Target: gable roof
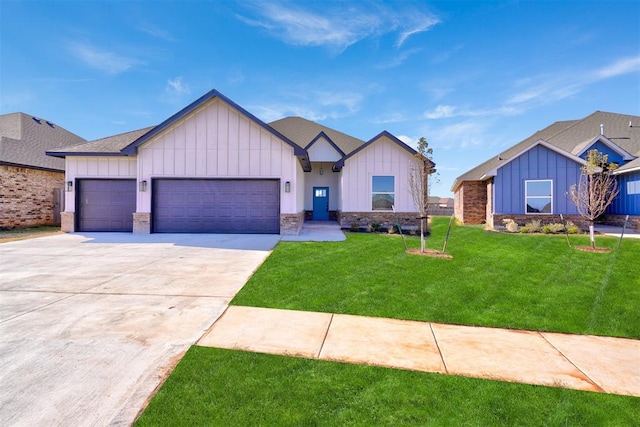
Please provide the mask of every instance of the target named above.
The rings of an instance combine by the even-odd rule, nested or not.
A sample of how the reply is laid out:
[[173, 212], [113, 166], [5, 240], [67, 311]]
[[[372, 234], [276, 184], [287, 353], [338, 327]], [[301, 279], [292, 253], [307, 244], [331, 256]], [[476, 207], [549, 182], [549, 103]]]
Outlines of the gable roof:
[[269, 123], [269, 125], [302, 147], [307, 147], [323, 133], [344, 153], [349, 153], [356, 149], [366, 142], [328, 127], [300, 117], [288, 117]]
[[38, 118], [21, 112], [0, 115], [0, 164], [6, 164], [47, 170], [64, 171], [65, 167], [64, 161], [46, 156], [45, 151], [55, 149], [85, 142], [85, 140], [50, 121]]
[[103, 138], [59, 150], [48, 150], [47, 155], [55, 157], [78, 156], [117, 156], [136, 155], [138, 147], [151, 139], [185, 116], [212, 99], [217, 98], [236, 110], [247, 118], [292, 147], [295, 155], [299, 158], [304, 170], [310, 169], [307, 152], [300, 146], [241, 107], [218, 91], [214, 89], [187, 106], [158, 125]]
[[213, 89], [198, 99], [147, 132], [130, 144], [121, 150], [124, 155], [131, 155], [136, 153], [139, 146], [152, 138], [177, 121], [189, 114], [200, 106], [214, 98], [218, 98], [267, 131], [280, 139], [294, 149], [294, 155], [300, 157], [304, 158], [308, 157], [306, 152], [303, 148], [275, 129], [268, 125], [228, 98], [215, 89]]
[[[537, 132], [524, 140], [482, 163], [457, 178], [452, 185], [452, 191], [456, 191], [463, 181], [480, 181], [486, 178], [489, 171], [497, 169], [522, 153], [528, 148], [542, 140], [572, 156], [574, 151], [586, 141], [596, 142], [602, 136], [609, 142], [618, 146], [618, 151], [622, 150], [634, 157], [640, 157], [640, 116], [627, 115], [597, 111], [582, 119], [556, 122], [548, 127]], [[623, 173], [635, 164], [640, 167], [637, 159], [618, 168], [617, 173]], [[604, 124], [604, 136], [600, 134], [600, 124]]]
[[305, 147], [305, 150], [309, 150], [320, 138], [324, 138], [337, 152], [342, 158], [345, 154], [333, 141], [324, 131], [322, 131]]
[[[393, 142], [397, 144], [402, 148], [409, 152], [411, 155], [415, 155], [418, 152], [400, 140], [392, 134], [385, 130], [351, 152], [333, 165], [333, 170], [339, 170], [343, 167], [346, 160], [361, 151], [365, 149], [383, 137], [387, 137]], [[435, 163], [431, 162], [434, 167]]]

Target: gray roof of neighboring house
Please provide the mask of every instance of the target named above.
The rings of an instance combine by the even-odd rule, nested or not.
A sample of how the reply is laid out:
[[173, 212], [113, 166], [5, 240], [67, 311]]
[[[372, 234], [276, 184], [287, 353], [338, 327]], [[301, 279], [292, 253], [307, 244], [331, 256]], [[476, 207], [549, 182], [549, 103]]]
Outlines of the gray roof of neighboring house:
[[44, 152], [86, 142], [84, 139], [49, 121], [31, 116], [24, 113], [18, 112], [0, 116], [0, 163], [50, 170], [64, 171], [65, 167], [64, 160], [47, 156]]
[[300, 117], [288, 117], [269, 123], [269, 125], [294, 142], [302, 147], [306, 147], [317, 136], [323, 131], [343, 153], [348, 154], [365, 143], [364, 141], [358, 139], [333, 129]]
[[[620, 114], [597, 111], [582, 119], [556, 122], [544, 129], [539, 131], [517, 144], [468, 171], [456, 179], [452, 187], [454, 192], [463, 181], [480, 181], [490, 171], [500, 167], [505, 164], [541, 139], [557, 147], [571, 155], [578, 154], [577, 150], [587, 141], [591, 141], [600, 136], [600, 125], [604, 124], [604, 136], [628, 153], [635, 157], [640, 157], [640, 116]], [[640, 166], [640, 159], [636, 159], [618, 168], [620, 172], [634, 170]], [[633, 126], [629, 126], [630, 122]]]
[[57, 150], [49, 150], [46, 154], [57, 157], [64, 157], [67, 155], [80, 155], [84, 154], [91, 155], [122, 155], [121, 150], [155, 127], [156, 126], [152, 126], [116, 135], [86, 142]]

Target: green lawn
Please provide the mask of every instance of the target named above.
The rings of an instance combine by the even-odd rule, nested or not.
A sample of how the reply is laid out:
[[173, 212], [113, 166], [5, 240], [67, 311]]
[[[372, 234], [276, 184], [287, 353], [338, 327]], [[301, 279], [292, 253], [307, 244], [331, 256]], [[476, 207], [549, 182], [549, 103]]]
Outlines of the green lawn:
[[192, 347], [162, 387], [138, 422], [137, 426], [342, 426], [346, 425], [369, 426], [433, 425], [456, 426], [532, 425], [571, 426], [634, 426], [640, 418], [640, 399], [636, 398], [579, 391], [372, 367], [200, 347]]
[[[235, 298], [231, 304], [430, 321], [448, 323], [640, 338], [640, 240], [626, 239], [617, 251], [618, 238], [597, 237], [597, 245], [613, 248], [610, 254], [580, 252], [568, 247], [564, 235], [526, 235], [488, 232], [479, 227], [453, 227], [447, 252], [454, 256], [451, 260], [405, 254], [401, 238], [397, 235], [349, 233], [346, 242], [324, 243], [281, 242]], [[435, 218], [432, 238], [428, 239], [428, 247], [441, 248], [448, 223], [446, 218]], [[588, 236], [570, 236], [572, 244], [588, 245]], [[419, 247], [419, 239], [412, 238], [407, 242], [413, 247]]]
[[[598, 245], [614, 248], [610, 254], [583, 253], [568, 247], [564, 236], [511, 235], [486, 232], [478, 227], [455, 227], [448, 246], [453, 260], [406, 255], [399, 235], [349, 234], [346, 242], [330, 243], [281, 242], [234, 300], [232, 304], [400, 318], [440, 322], [544, 330], [640, 338], [640, 303], [640, 240], [625, 240], [617, 251], [617, 239], [598, 237]], [[269, 426], [374, 425], [473, 425], [589, 425], [624, 426], [639, 425], [640, 398], [477, 379], [208, 348], [192, 347], [148, 406], [137, 425], [265, 425]], [[436, 217], [428, 247], [441, 248], [447, 221]], [[573, 244], [588, 245], [586, 236], [571, 236]], [[408, 244], [417, 248], [420, 242], [413, 237]]]

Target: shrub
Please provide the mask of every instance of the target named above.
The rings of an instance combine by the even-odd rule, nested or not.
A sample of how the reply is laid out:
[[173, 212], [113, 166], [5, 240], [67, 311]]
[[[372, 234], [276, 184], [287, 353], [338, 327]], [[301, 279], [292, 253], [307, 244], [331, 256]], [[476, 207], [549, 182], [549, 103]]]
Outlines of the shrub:
[[368, 228], [370, 232], [379, 232], [381, 229], [381, 225], [378, 223], [371, 223]]
[[541, 231], [541, 220], [537, 219], [535, 219], [526, 224], [525, 223], [526, 228], [530, 231], [529, 232], [535, 233]]
[[353, 232], [358, 232], [359, 230], [359, 224], [355, 223], [351, 223], [350, 226], [350, 231]]
[[503, 219], [503, 221], [505, 224], [506, 228], [508, 232], [517, 233], [519, 230], [519, 226], [511, 219]]
[[398, 226], [396, 225], [392, 225], [394, 226], [389, 227], [388, 232], [390, 234], [395, 234], [399, 232]]
[[530, 231], [530, 230], [527, 225], [520, 227], [520, 233], [529, 233]]
[[575, 225], [572, 221], [566, 221], [566, 230], [568, 234], [578, 234], [580, 231], [579, 227]]

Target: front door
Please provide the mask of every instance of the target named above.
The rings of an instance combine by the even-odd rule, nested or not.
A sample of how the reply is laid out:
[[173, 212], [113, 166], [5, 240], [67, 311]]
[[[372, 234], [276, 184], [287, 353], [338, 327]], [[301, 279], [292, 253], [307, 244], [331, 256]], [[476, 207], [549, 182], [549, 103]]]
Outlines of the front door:
[[325, 220], [325, 221], [329, 219], [329, 187], [313, 187], [313, 220]]

